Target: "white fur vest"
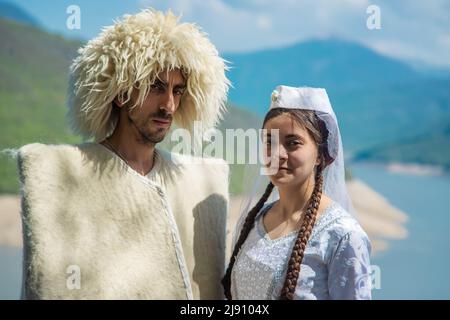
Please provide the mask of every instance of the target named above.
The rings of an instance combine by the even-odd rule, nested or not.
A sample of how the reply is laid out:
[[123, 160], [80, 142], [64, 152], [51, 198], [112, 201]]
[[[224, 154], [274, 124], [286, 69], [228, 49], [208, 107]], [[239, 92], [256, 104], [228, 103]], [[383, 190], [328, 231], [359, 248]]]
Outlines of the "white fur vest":
[[[194, 158], [157, 150], [157, 160], [149, 178], [141, 176], [130, 168], [118, 157], [100, 144], [87, 143], [78, 146], [33, 144], [22, 147], [19, 153], [19, 169], [22, 185], [22, 216], [24, 243], [24, 268], [22, 297], [32, 299], [217, 299], [223, 298], [220, 282], [225, 267], [225, 240], [228, 199], [228, 167], [223, 160]], [[187, 160], [197, 160], [195, 165]]]

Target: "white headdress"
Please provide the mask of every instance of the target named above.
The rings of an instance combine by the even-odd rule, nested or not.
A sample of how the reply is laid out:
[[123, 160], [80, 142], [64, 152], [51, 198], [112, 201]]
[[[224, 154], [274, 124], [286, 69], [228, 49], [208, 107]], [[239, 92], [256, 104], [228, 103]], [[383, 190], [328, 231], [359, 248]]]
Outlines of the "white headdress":
[[[347, 190], [345, 182], [345, 173], [343, 149], [337, 118], [333, 110], [327, 94], [326, 90], [322, 88], [279, 86], [272, 92], [270, 110], [277, 108], [312, 110], [325, 125], [328, 132], [327, 145], [327, 149], [329, 154], [333, 160], [325, 169], [323, 173], [323, 192], [333, 200], [341, 205], [344, 209], [354, 215], [354, 211]], [[263, 186], [267, 184], [267, 179], [259, 175], [255, 182], [246, 185], [253, 184], [248, 197], [242, 202], [240, 210], [241, 216], [236, 227], [233, 244], [236, 241], [243, 223], [247, 214], [260, 197], [260, 192]], [[279, 196], [275, 188], [269, 199], [270, 202], [277, 200]], [[253, 176], [253, 182], [255, 177]]]

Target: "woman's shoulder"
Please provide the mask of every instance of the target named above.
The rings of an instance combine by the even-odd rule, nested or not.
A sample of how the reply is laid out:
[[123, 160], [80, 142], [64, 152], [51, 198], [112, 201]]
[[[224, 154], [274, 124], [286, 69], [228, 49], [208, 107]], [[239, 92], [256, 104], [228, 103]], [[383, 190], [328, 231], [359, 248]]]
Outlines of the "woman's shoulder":
[[279, 200], [275, 200], [270, 202], [265, 203], [258, 213], [257, 214], [256, 219], [259, 219], [269, 211], [269, 209]]
[[355, 217], [337, 203], [333, 202], [327, 209], [327, 211], [318, 222], [312, 236], [314, 241], [320, 244], [320, 246], [324, 251], [326, 261], [331, 261], [333, 257], [335, 257], [337, 252], [365, 252], [369, 257], [372, 248], [371, 243], [369, 238]]
[[358, 240], [371, 243], [366, 233], [356, 218], [346, 210], [337, 202], [333, 201], [326, 210], [326, 211], [316, 225], [318, 229], [318, 233], [326, 233], [329, 238], [334, 241], [339, 242], [346, 238], [350, 237], [357, 241]]

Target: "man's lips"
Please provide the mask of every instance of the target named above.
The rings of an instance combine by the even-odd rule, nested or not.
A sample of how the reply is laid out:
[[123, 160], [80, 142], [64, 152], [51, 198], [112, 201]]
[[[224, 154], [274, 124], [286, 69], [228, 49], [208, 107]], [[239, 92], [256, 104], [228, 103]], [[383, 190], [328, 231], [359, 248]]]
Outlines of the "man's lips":
[[157, 124], [163, 126], [169, 126], [171, 124], [171, 120], [164, 119], [158, 118], [154, 118], [153, 121]]

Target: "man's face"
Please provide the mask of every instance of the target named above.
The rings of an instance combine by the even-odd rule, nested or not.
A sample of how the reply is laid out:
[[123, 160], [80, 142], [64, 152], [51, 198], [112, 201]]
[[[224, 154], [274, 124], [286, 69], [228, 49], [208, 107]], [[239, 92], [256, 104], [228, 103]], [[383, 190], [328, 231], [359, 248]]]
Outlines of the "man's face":
[[171, 71], [166, 71], [159, 73], [155, 81], [151, 86], [150, 90], [142, 105], [131, 109], [128, 107], [133, 105], [137, 98], [138, 92], [133, 92], [130, 102], [124, 111], [127, 112], [127, 125], [134, 126], [139, 133], [144, 143], [157, 143], [163, 140], [169, 129], [173, 120], [173, 116], [179, 106], [181, 98], [186, 88], [186, 82], [178, 68]]

